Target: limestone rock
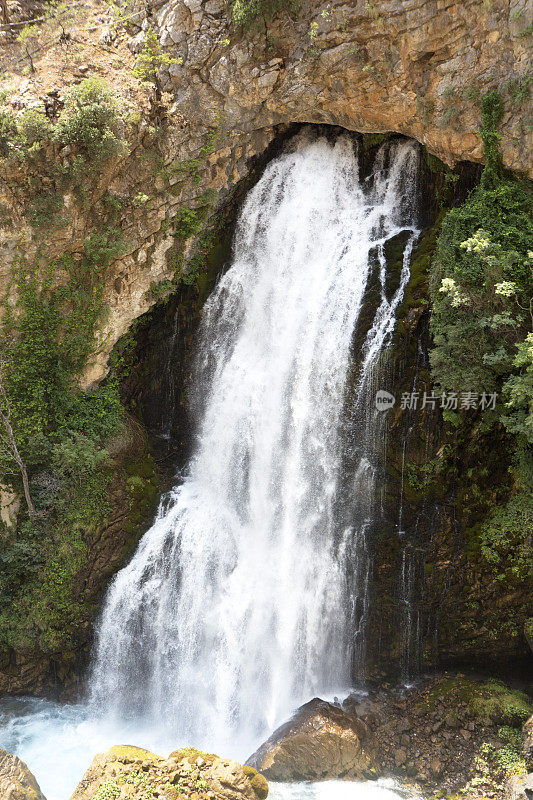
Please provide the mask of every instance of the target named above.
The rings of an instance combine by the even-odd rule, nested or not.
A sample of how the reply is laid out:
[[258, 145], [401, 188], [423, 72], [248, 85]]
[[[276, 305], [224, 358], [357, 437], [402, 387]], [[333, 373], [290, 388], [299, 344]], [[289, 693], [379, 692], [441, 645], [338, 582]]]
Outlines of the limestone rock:
[[35, 778], [26, 765], [17, 757], [5, 751], [0, 749], [0, 797], [4, 800], [46, 800], [39, 787]]
[[291, 720], [280, 727], [269, 738], [248, 760], [249, 765], [260, 770], [270, 780], [284, 781], [321, 780], [361, 777], [372, 773], [373, 753], [368, 741], [368, 729], [360, 719], [325, 701], [316, 698], [300, 708]]
[[511, 800], [531, 800], [533, 797], [533, 772], [525, 776], [512, 776], [507, 783], [507, 797]]
[[268, 784], [265, 778], [254, 769], [244, 767], [236, 762], [190, 748], [172, 752], [167, 759], [140, 748], [129, 746], [114, 746], [107, 753], [97, 755], [70, 800], [92, 800], [106, 796], [114, 797], [118, 788], [121, 792], [121, 797], [133, 800], [144, 800], [149, 789], [162, 800], [175, 800], [193, 793], [197, 800], [265, 800], [268, 794]]

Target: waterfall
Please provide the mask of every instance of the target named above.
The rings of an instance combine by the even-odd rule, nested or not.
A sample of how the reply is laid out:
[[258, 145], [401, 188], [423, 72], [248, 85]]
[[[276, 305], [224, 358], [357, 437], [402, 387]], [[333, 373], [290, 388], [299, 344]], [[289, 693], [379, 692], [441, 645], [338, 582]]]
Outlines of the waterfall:
[[[371, 445], [385, 415], [373, 409], [373, 374], [394, 328], [395, 316], [409, 273], [409, 255], [415, 236], [415, 208], [418, 150], [415, 143], [396, 139], [380, 148], [371, 175], [362, 182], [353, 137], [341, 135], [333, 141], [306, 128], [269, 166], [245, 200], [237, 223], [232, 264], [207, 301], [198, 338], [193, 404], [198, 419], [194, 452], [182, 481], [162, 502], [154, 525], [144, 536], [131, 562], [113, 579], [100, 620], [91, 683], [91, 704], [107, 715], [128, 721], [137, 717], [169, 730], [174, 742], [246, 755], [297, 706], [314, 695], [348, 691], [354, 680], [354, 663], [361, 659], [368, 606], [370, 572], [365, 532], [378, 495]], [[351, 490], [342, 489], [346, 398], [352, 391], [362, 421]], [[372, 269], [378, 269], [382, 297], [360, 353], [353, 353], [353, 337]], [[399, 287], [388, 298], [383, 244], [402, 229], [409, 233]], [[353, 359], [359, 359], [357, 386], [349, 387], [348, 378]]]

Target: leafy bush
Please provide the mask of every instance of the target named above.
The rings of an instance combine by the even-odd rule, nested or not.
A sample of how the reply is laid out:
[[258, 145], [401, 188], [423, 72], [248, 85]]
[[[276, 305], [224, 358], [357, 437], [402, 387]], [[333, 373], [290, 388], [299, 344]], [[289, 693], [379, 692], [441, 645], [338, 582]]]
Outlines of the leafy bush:
[[508, 580], [512, 577], [525, 582], [533, 578], [533, 547], [529, 534], [533, 529], [533, 494], [530, 489], [533, 484], [531, 473], [533, 469], [530, 456], [524, 452], [520, 463], [515, 470], [516, 484], [515, 492], [505, 505], [498, 507], [482, 525], [480, 535], [481, 553], [494, 572], [499, 581]]
[[200, 231], [203, 226], [205, 215], [200, 215], [198, 210], [186, 208], [183, 208], [178, 211], [174, 220], [174, 234], [177, 238], [186, 239]]
[[49, 226], [55, 217], [63, 207], [64, 201], [62, 195], [51, 191], [43, 191], [35, 194], [29, 216], [29, 219], [32, 225], [38, 228]]
[[61, 144], [69, 144], [80, 150], [91, 167], [100, 166], [103, 162], [122, 151], [123, 144], [118, 137], [119, 117], [115, 99], [112, 91], [105, 82], [95, 78], [88, 78], [72, 88], [66, 96], [64, 110], [55, 129], [56, 140]]
[[518, 352], [513, 361], [513, 366], [522, 370], [511, 376], [506, 382], [503, 387], [504, 396], [507, 400], [506, 405], [508, 411], [504, 413], [502, 420], [506, 427], [513, 433], [517, 434], [529, 444], [533, 443], [533, 333], [529, 333], [524, 341], [517, 345]]
[[[433, 305], [431, 323], [433, 342], [430, 358], [433, 380], [445, 391], [497, 392], [501, 396], [492, 419], [487, 415], [483, 422], [490, 427], [500, 422], [514, 435], [514, 460], [522, 466], [514, 468], [515, 483], [507, 502], [493, 510], [478, 530], [481, 553], [500, 581], [509, 578], [526, 582], [531, 575], [532, 552], [528, 537], [533, 525], [533, 505], [531, 501], [533, 469], [527, 467], [527, 446], [533, 442], [533, 335], [530, 331], [533, 288], [533, 224], [530, 188], [528, 183], [505, 177], [498, 150], [499, 136], [497, 129], [503, 108], [499, 93], [492, 91], [483, 100], [483, 138], [486, 161], [481, 183], [460, 207], [451, 209], [444, 218], [431, 269], [430, 290]], [[455, 424], [468, 424], [456, 414]]]
[[[58, 263], [32, 265], [20, 258], [14, 273], [17, 295], [15, 314], [5, 303], [0, 345], [5, 365], [5, 382], [11, 406], [13, 430], [30, 475], [30, 485], [39, 514], [20, 521], [16, 539], [5, 541], [2, 548], [0, 587], [0, 641], [14, 647], [35, 646], [37, 632], [41, 648], [49, 651], [61, 648], [76, 631], [83, 609], [73, 598], [73, 587], [86, 555], [86, 536], [101, 522], [108, 508], [107, 489], [111, 477], [106, 441], [119, 431], [123, 423], [123, 411], [116, 383], [111, 380], [91, 393], [76, 389], [76, 379], [95, 349], [95, 329], [102, 311], [101, 286], [106, 267], [121, 248], [114, 231], [107, 230], [87, 237], [82, 260], [64, 259]], [[19, 479], [8, 462], [0, 461], [2, 479], [17, 488]], [[68, 276], [68, 281], [60, 283], [54, 278], [57, 271]], [[39, 582], [33, 577], [41, 565]]]
[[17, 128], [15, 116], [11, 111], [5, 110], [0, 110], [0, 156], [5, 157], [9, 151], [9, 145], [13, 140], [17, 132]]
[[51, 139], [53, 130], [53, 127], [45, 114], [40, 112], [35, 109], [28, 109], [22, 113], [18, 120], [18, 140], [21, 146], [27, 151], [32, 148], [35, 150], [40, 149], [43, 142]]
[[449, 390], [493, 391], [501, 387], [501, 380], [510, 374], [517, 345], [526, 334], [528, 321], [526, 313], [532, 289], [531, 274], [533, 263], [530, 253], [533, 243], [533, 221], [531, 217], [531, 200], [524, 186], [517, 182], [504, 181], [494, 188], [478, 187], [463, 205], [448, 212], [443, 223], [432, 268], [431, 293], [433, 303], [432, 326], [434, 347], [430, 355], [433, 377], [442, 388]]

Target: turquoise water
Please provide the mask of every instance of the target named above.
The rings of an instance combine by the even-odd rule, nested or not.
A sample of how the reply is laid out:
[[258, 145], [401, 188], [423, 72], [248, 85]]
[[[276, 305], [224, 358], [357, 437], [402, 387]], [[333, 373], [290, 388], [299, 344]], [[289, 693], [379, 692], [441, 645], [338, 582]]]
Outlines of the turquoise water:
[[[32, 698], [6, 698], [0, 701], [0, 747], [19, 756], [25, 762], [36, 777], [47, 800], [68, 800], [96, 754], [116, 744], [134, 744], [165, 755], [173, 750], [191, 743], [162, 741], [153, 729], [145, 730], [137, 725], [128, 729], [122, 724], [119, 728], [92, 718], [84, 705], [60, 704]], [[331, 781], [320, 783], [270, 784], [271, 789], [269, 797], [273, 800], [396, 800], [413, 796], [392, 781], [383, 779], [378, 781], [358, 782]], [[224, 755], [232, 756], [230, 744]]]

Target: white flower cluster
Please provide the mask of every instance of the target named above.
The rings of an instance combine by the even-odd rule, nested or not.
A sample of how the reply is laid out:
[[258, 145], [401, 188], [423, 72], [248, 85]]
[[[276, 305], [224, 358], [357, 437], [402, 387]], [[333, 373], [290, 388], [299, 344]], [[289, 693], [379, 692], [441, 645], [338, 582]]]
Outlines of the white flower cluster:
[[468, 298], [464, 293], [463, 294], [453, 278], [443, 278], [439, 291], [444, 293], [450, 296], [452, 307], [458, 307], [468, 303]]
[[467, 250], [467, 252], [483, 253], [491, 244], [490, 239], [487, 233], [480, 228], [472, 237], [461, 243], [460, 247]]

